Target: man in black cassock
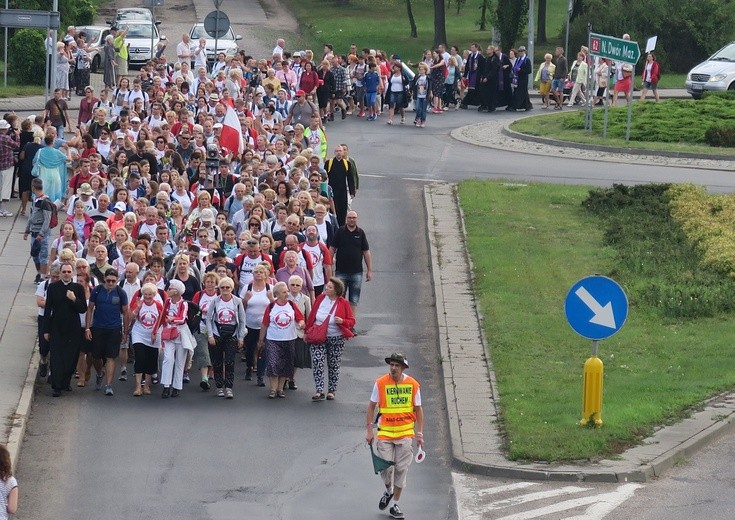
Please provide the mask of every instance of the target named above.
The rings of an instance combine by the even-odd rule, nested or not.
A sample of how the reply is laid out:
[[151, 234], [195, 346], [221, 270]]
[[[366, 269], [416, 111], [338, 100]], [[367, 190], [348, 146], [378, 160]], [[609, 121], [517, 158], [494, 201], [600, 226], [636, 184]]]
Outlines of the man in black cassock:
[[346, 216], [348, 209], [348, 194], [354, 198], [356, 194], [355, 182], [355, 178], [349, 162], [345, 157], [344, 150], [340, 144], [334, 150], [335, 156], [325, 162], [324, 168], [327, 173], [329, 186], [332, 188], [334, 200], [336, 215], [339, 226], [343, 226], [346, 221]]
[[72, 281], [73, 269], [71, 265], [65, 263], [61, 268], [61, 276], [60, 280], [49, 285], [44, 313], [44, 338], [50, 342], [50, 357], [51, 383], [54, 397], [60, 396], [62, 390], [71, 391], [71, 380], [76, 367], [83, 338], [83, 331], [79, 315], [87, 311], [87, 304], [84, 291], [81, 285]]
[[479, 49], [479, 45], [474, 42], [471, 46], [471, 51], [466, 61], [463, 75], [467, 83], [467, 89], [462, 101], [460, 108], [466, 109], [470, 105], [481, 105], [481, 86], [480, 81], [485, 59]]
[[496, 107], [510, 105], [512, 94], [511, 86], [512, 72], [512, 64], [507, 54], [503, 53], [502, 48], [498, 46], [495, 53], [499, 63], [499, 67], [496, 86]]
[[518, 47], [518, 56], [513, 67], [513, 78], [514, 88], [512, 100], [506, 110], [512, 111], [521, 110], [530, 110], [533, 108], [529, 97], [528, 86], [529, 76], [532, 71], [532, 66], [530, 60], [527, 56], [525, 46]]

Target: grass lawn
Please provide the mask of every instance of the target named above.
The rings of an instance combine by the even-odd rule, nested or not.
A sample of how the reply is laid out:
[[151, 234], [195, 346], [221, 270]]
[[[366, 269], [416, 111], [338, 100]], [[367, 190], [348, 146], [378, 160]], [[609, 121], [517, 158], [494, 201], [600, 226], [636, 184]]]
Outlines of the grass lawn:
[[[505, 187], [501, 182], [465, 181], [459, 185], [460, 202], [465, 215], [470, 253], [475, 267], [476, 289], [499, 386], [502, 422], [506, 436], [508, 454], [511, 459], [537, 461], [592, 460], [615, 455], [650, 433], [655, 425], [675, 421], [704, 398], [735, 384], [735, 358], [721, 354], [730, 350], [733, 319], [728, 316], [678, 320], [664, 316], [661, 310], [636, 297], [635, 288], [647, 274], [620, 267], [617, 250], [604, 244], [604, 224], [581, 206], [590, 188], [544, 184]], [[581, 417], [582, 365], [590, 354], [591, 342], [576, 335], [566, 322], [562, 306], [568, 290], [579, 278], [595, 273], [610, 274], [628, 291], [631, 302], [629, 317], [621, 332], [601, 343], [599, 354], [605, 365], [602, 429], [580, 428], [577, 423]], [[645, 243], [640, 253], [642, 261], [652, 258], [664, 263]]]
[[44, 88], [43, 84], [39, 85], [30, 85], [18, 84], [16, 78], [13, 78], [12, 71], [7, 71], [9, 72], [8, 76], [7, 87], [5, 87], [2, 79], [5, 68], [4, 63], [0, 60], [0, 98], [18, 97], [23, 96], [40, 95], [44, 95]]
[[[351, 0], [340, 6], [333, 0], [284, 0], [286, 4], [299, 20], [305, 43], [320, 56], [324, 43], [332, 43], [336, 52], [345, 53], [351, 43], [356, 43], [358, 48], [367, 47], [384, 50], [390, 54], [399, 53], [405, 61], [417, 61], [421, 58], [423, 50], [433, 46], [433, 0], [411, 0], [419, 38], [410, 38], [410, 30], [405, 1], [393, 0]], [[478, 24], [480, 13], [477, 2], [465, 2], [458, 17], [456, 13], [456, 0], [454, 0], [446, 12], [446, 28], [449, 45], [457, 45], [461, 50], [468, 49], [472, 42], [479, 42], [483, 50], [492, 39], [492, 27], [488, 22], [488, 30], [481, 32]], [[554, 49], [566, 21], [566, 0], [548, 0], [547, 15], [547, 35], [552, 42], [536, 47], [540, 56], [549, 49]], [[524, 44], [527, 39], [525, 30], [516, 45]], [[290, 42], [289, 47], [296, 49]]]
[[609, 109], [609, 114], [607, 139], [602, 139], [602, 131], [604, 112], [600, 106], [594, 110], [593, 123], [593, 132], [584, 131], [584, 111], [575, 111], [524, 118], [513, 123], [510, 127], [517, 132], [575, 142], [648, 149], [727, 155], [733, 155], [733, 149], [712, 147], [705, 142], [705, 132], [711, 125], [729, 122], [735, 125], [735, 106], [731, 100], [713, 96], [700, 100], [690, 100], [672, 99], [657, 103], [652, 102], [634, 103], [631, 127], [631, 136], [629, 144], [624, 141], [627, 121], [627, 107], [623, 106]]

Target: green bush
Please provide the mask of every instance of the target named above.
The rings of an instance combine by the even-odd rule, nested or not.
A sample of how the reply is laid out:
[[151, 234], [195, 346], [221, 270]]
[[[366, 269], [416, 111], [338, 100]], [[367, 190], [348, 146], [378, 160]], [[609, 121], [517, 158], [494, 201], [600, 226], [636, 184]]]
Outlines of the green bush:
[[710, 146], [719, 147], [735, 147], [735, 126], [731, 125], [714, 124], [705, 131], [705, 140]]
[[624, 283], [632, 306], [651, 307], [668, 319], [685, 320], [717, 316], [735, 311], [735, 281], [726, 275], [701, 264], [702, 255], [695, 249], [671, 215], [669, 184], [650, 184], [634, 186], [615, 185], [611, 188], [592, 190], [582, 204], [588, 211], [602, 219], [604, 227], [604, 243], [616, 251], [614, 272], [609, 274]]
[[22, 29], [15, 32], [8, 45], [8, 52], [9, 70], [20, 84], [43, 84], [45, 80], [46, 60], [44, 42], [44, 31], [35, 29]]

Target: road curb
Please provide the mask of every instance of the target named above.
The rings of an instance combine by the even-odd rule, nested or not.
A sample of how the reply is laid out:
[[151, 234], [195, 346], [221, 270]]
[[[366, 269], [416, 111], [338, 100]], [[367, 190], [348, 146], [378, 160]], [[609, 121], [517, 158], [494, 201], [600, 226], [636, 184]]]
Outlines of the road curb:
[[644, 156], [658, 156], [672, 158], [723, 161], [729, 162], [733, 160], [732, 156], [725, 156], [660, 150], [662, 151], [642, 149], [587, 144], [541, 137], [522, 133], [512, 130], [506, 125], [501, 129], [501, 133], [505, 136], [520, 140], [546, 145], [597, 151], [604, 152]]
[[35, 394], [35, 385], [39, 367], [40, 357], [37, 341], [33, 350], [31, 356], [26, 378], [21, 391], [19, 401], [10, 426], [7, 444], [7, 448], [10, 455], [12, 466], [17, 470], [22, 446]]
[[[471, 288], [462, 293], [456, 283], [474, 282], [471, 259], [466, 246], [466, 232], [462, 210], [458, 203], [455, 184], [436, 182], [424, 186], [424, 199], [431, 272], [433, 282], [443, 383], [447, 407], [453, 466], [460, 471], [500, 478], [551, 481], [615, 483], [630, 482], [646, 482], [659, 477], [702, 448], [735, 430], [735, 392], [722, 393], [707, 400], [690, 416], [675, 424], [659, 428], [652, 435], [621, 454], [618, 459], [587, 463], [547, 464], [514, 462], [506, 458], [497, 404], [500, 399], [488, 343], [481, 325], [483, 319]], [[453, 247], [444, 247], [448, 238], [459, 240]], [[463, 323], [460, 330], [455, 323]]]

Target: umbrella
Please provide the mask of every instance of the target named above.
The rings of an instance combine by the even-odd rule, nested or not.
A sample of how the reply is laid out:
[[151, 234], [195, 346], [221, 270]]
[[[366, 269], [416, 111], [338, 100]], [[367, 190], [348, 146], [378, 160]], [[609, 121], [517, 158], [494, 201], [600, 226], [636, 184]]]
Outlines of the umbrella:
[[375, 474], [377, 474], [381, 471], [387, 469], [395, 464], [395, 462], [384, 459], [376, 455], [373, 448], [373, 444], [371, 442], [370, 447], [371, 455]]

